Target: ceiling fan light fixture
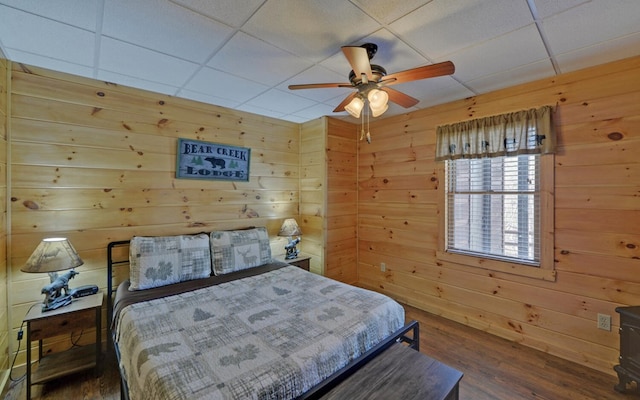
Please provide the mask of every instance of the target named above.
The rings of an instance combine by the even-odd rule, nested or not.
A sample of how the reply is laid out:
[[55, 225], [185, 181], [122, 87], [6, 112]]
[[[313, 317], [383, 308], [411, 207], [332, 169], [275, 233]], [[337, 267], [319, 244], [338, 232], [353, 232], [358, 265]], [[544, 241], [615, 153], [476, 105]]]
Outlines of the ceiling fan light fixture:
[[386, 92], [378, 89], [373, 89], [368, 92], [367, 96], [373, 117], [377, 117], [383, 114], [388, 108], [388, 100], [389, 96]]
[[[413, 68], [388, 75], [384, 68], [375, 64], [371, 64], [371, 60], [379, 47], [372, 43], [366, 43], [360, 46], [341, 46], [342, 51], [351, 67], [348, 83], [323, 83], [288, 85], [290, 90], [321, 88], [352, 88], [357, 91], [348, 95], [342, 101], [333, 111], [338, 112], [346, 111], [355, 118], [361, 118], [363, 108], [368, 119], [369, 115], [377, 117], [386, 112], [390, 101], [408, 109], [418, 104], [419, 100], [390, 87], [392, 85], [452, 74], [456, 71], [453, 63], [449, 61]], [[368, 103], [370, 108], [366, 108]]]
[[385, 104], [381, 107], [375, 107], [371, 106], [372, 117], [377, 117], [383, 114], [388, 108], [388, 104]]
[[383, 114], [388, 108], [388, 101], [389, 97], [387, 93], [384, 91], [376, 89], [373, 89], [368, 92], [367, 97], [373, 117], [377, 117]]
[[384, 91], [377, 89], [373, 89], [368, 92], [367, 97], [369, 101], [372, 110], [376, 109], [380, 109], [386, 106], [389, 98], [388, 94]]
[[356, 118], [359, 118], [362, 110], [364, 107], [364, 101], [359, 97], [354, 97], [351, 101], [350, 103], [345, 106], [345, 110], [351, 115]]

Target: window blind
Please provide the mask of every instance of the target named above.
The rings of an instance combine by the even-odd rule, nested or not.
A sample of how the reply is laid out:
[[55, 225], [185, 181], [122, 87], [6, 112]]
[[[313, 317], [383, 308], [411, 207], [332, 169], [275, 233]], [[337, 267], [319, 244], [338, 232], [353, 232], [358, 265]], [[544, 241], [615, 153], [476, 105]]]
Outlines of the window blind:
[[540, 155], [525, 154], [516, 156], [450, 160], [446, 161], [447, 252], [452, 252], [528, 264], [534, 266], [540, 266], [540, 192], [538, 184]]

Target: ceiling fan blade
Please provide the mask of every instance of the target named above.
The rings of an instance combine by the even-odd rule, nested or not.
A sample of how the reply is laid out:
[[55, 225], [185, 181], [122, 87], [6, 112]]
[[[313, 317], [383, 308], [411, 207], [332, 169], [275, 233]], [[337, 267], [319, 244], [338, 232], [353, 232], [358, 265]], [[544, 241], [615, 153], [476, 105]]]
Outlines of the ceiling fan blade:
[[354, 86], [350, 83], [317, 83], [315, 84], [302, 84], [290, 85], [289, 84], [288, 89], [293, 90], [304, 89], [325, 88], [346, 87], [351, 88]]
[[419, 67], [387, 75], [380, 81], [386, 83], [386, 85], [390, 85], [402, 83], [434, 77], [453, 74], [455, 71], [455, 65], [450, 61]]
[[417, 104], [420, 101], [416, 99], [397, 90], [390, 88], [386, 87], [382, 87], [379, 89], [386, 92], [389, 96], [389, 100], [405, 108], [411, 107]]
[[365, 48], [358, 46], [343, 46], [341, 48], [344, 54], [351, 66], [357, 77], [361, 77], [363, 73], [368, 77], [366, 78], [372, 81], [373, 77], [367, 51]]
[[333, 111], [334, 112], [338, 112], [345, 111], [345, 106], [349, 104], [354, 97], [359, 93], [357, 92], [353, 92], [344, 99]]

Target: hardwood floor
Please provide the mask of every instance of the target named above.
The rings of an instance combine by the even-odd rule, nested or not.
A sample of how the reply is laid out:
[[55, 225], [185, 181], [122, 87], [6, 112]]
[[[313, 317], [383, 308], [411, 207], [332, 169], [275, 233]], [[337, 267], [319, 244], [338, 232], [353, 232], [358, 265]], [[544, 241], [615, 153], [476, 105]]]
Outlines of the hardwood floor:
[[[599, 372], [485, 333], [405, 305], [408, 319], [417, 319], [420, 323], [421, 351], [436, 359], [465, 373], [460, 384], [460, 400], [521, 400], [525, 399], [566, 400], [631, 400], [640, 399], [640, 393], [621, 394], [612, 389], [617, 380], [614, 376]], [[119, 377], [116, 364], [112, 357], [105, 356], [103, 375], [97, 378], [90, 372], [74, 375], [43, 385], [34, 386], [33, 399], [76, 399], [115, 400], [120, 398], [119, 387]], [[23, 389], [20, 394], [14, 392], [2, 398], [25, 399], [25, 393]], [[18, 376], [20, 371], [14, 371], [13, 376]]]
[[618, 382], [616, 377], [570, 362], [524, 346], [411, 307], [405, 306], [407, 318], [418, 320], [420, 324], [420, 351], [464, 373], [460, 386], [460, 399], [487, 400], [528, 400], [532, 399], [559, 400], [631, 400], [640, 399], [640, 393], [620, 394], [612, 388]]

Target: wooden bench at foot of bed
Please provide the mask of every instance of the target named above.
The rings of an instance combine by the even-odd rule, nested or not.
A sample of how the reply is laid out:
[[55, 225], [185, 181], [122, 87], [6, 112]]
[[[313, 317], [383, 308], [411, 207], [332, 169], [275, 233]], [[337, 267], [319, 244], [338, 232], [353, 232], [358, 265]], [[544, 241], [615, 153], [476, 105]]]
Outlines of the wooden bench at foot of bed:
[[323, 400], [336, 400], [340, 399], [361, 400], [383, 399], [458, 400], [458, 386], [463, 374], [456, 370], [400, 343], [393, 345], [368, 363], [321, 398]]

